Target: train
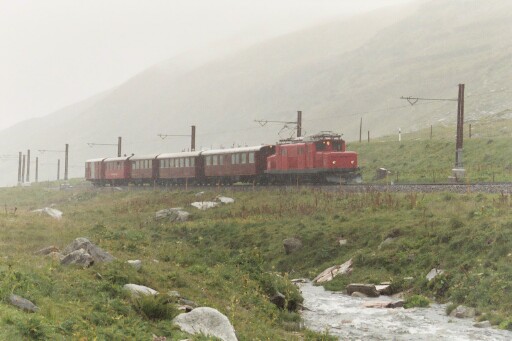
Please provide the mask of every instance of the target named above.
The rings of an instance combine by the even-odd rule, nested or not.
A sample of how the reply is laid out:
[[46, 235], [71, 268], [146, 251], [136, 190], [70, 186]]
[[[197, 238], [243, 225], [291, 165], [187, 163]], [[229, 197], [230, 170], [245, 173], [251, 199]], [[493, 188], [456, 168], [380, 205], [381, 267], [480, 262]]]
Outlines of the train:
[[237, 183], [262, 184], [260, 185], [307, 183], [321, 184], [328, 183], [345, 183], [361, 180], [357, 152], [346, 151], [346, 144], [339, 134], [328, 132], [323, 132], [312, 136], [285, 140], [273, 145], [265, 145], [187, 152], [154, 154], [150, 155], [113, 157], [90, 159], [85, 162], [85, 179], [96, 186], [155, 185], [229, 185]]

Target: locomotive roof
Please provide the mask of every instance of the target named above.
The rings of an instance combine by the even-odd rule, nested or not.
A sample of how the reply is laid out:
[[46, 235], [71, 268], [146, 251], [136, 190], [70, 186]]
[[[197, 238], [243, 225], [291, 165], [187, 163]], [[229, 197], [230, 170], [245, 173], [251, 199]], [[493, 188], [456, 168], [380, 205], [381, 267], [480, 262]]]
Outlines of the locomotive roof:
[[168, 153], [164, 153], [157, 156], [157, 159], [173, 158], [186, 157], [195, 157], [200, 156], [201, 152], [197, 151], [198, 152], [186, 152]]
[[155, 159], [160, 154], [147, 154], [149, 155], [134, 156], [129, 159], [131, 160], [142, 160]]
[[204, 151], [200, 154], [205, 155], [210, 155], [227, 154], [243, 152], [250, 152], [259, 151], [266, 147], [270, 147], [270, 145], [261, 145], [259, 146], [242, 147], [234, 148], [220, 149]]

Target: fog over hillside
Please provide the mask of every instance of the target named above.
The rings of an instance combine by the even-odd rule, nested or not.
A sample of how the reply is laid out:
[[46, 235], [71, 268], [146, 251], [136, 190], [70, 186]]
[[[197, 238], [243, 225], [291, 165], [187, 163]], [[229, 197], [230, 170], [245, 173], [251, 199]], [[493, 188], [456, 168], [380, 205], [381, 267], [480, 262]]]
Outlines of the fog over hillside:
[[[466, 83], [466, 118], [471, 119], [500, 113], [512, 107], [511, 93], [512, 23], [508, 15], [512, 10], [512, 2], [505, 0], [454, 0], [450, 1], [430, 1], [416, 5], [375, 11], [346, 20], [336, 21], [280, 37], [208, 62], [185, 55], [151, 67], [117, 87], [42, 118], [27, 121], [0, 132], [0, 142], [6, 155], [30, 149], [41, 159], [40, 180], [55, 179], [56, 155], [35, 153], [39, 149], [63, 149], [65, 142], [70, 144], [70, 176], [83, 176], [83, 162], [89, 158], [116, 155], [116, 146], [88, 148], [87, 142], [116, 143], [118, 135], [123, 137], [123, 153], [134, 154], [181, 151], [190, 145], [187, 137], [160, 139], [157, 134], [188, 134], [192, 124], [197, 126], [197, 146], [204, 149], [222, 146], [269, 143], [290, 135], [290, 131], [279, 125], [260, 126], [254, 119], [294, 121], [297, 109], [303, 111], [303, 130], [311, 134], [323, 130], [332, 130], [342, 133], [348, 141], [358, 139], [360, 118], [364, 129], [374, 136], [395, 132], [399, 127], [404, 131], [422, 128], [441, 122], [445, 124], [455, 123], [456, 102], [423, 102], [411, 107], [401, 96], [456, 98], [458, 83]], [[17, 178], [16, 163], [0, 163], [0, 185], [13, 185]]]

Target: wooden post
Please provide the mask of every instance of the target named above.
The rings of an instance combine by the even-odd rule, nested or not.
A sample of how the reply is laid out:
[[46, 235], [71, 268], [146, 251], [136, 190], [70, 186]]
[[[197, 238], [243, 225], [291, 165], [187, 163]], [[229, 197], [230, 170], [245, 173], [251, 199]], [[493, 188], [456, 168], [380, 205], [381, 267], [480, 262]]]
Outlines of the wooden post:
[[370, 131], [368, 131], [368, 143], [370, 143]]
[[38, 183], [38, 157], [36, 157], [35, 172], [35, 182]]
[[298, 111], [297, 114], [297, 138], [303, 136], [301, 135], [302, 127], [302, 111]]
[[432, 140], [433, 132], [433, 127], [431, 124], [430, 129], [430, 140]]
[[21, 182], [24, 183], [25, 181], [25, 169], [26, 161], [26, 157], [27, 156], [23, 155], [22, 164], [22, 171]]
[[22, 152], [19, 152], [19, 156], [18, 171], [18, 184], [20, 184], [22, 180]]
[[58, 159], [57, 166], [57, 180], [60, 180], [60, 159]]
[[472, 135], [472, 126], [473, 125], [469, 124], [469, 139], [471, 139]]
[[363, 142], [362, 141], [362, 116], [360, 120], [360, 124], [359, 139], [359, 143]]

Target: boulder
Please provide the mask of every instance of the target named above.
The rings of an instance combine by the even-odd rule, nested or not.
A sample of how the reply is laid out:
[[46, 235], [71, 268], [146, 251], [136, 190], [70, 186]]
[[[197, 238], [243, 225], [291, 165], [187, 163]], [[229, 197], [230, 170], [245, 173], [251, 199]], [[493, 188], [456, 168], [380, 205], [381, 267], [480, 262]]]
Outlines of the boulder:
[[62, 218], [63, 212], [60, 211], [56, 209], [48, 207], [44, 207], [46, 208], [34, 210], [31, 212], [36, 213], [38, 213], [47, 215], [53, 218], [58, 220]]
[[382, 295], [391, 295], [392, 293], [391, 289], [391, 285], [389, 284], [380, 284], [375, 286], [377, 291]]
[[84, 250], [93, 258], [94, 262], [112, 262], [115, 258], [111, 255], [92, 243], [86, 238], [77, 238], [62, 251], [63, 255], [67, 255], [75, 251], [82, 249]]
[[137, 270], [139, 270], [141, 268], [142, 264], [141, 260], [128, 260], [127, 263], [129, 264]]
[[234, 203], [235, 200], [233, 198], [221, 196], [218, 196], [216, 199], [221, 202], [221, 203], [226, 204]]
[[173, 323], [179, 326], [181, 330], [190, 334], [203, 334], [207, 336], [212, 336], [220, 339], [224, 341], [237, 341], [235, 331], [228, 318], [224, 315], [215, 309], [207, 307], [201, 307], [195, 309], [188, 313], [184, 313], [177, 316], [173, 319]]
[[369, 297], [379, 297], [380, 295], [375, 286], [376, 285], [370, 284], [348, 284], [346, 288], [348, 296], [349, 295], [353, 294], [352, 293], [357, 291], [366, 295]]
[[432, 268], [429, 273], [426, 275], [426, 279], [429, 281], [430, 281], [435, 278], [435, 277], [444, 273], [444, 270], [435, 268]]
[[61, 265], [70, 265], [74, 264], [79, 265], [84, 267], [88, 267], [94, 264], [94, 260], [92, 256], [83, 249], [79, 249], [79, 250], [74, 251], [64, 256], [61, 260]]
[[161, 210], [155, 213], [155, 218], [156, 220], [167, 219], [172, 222], [176, 221], [178, 222], [182, 222], [187, 221], [190, 215], [190, 213], [189, 213], [178, 207], [179, 208], [170, 208]]
[[288, 238], [283, 241], [283, 244], [285, 251], [286, 254], [290, 254], [302, 248], [302, 242], [300, 239], [293, 237], [292, 238]]
[[50, 258], [55, 261], [59, 261], [60, 262], [65, 257], [59, 252], [52, 252], [48, 254], [47, 253], [46, 257]]
[[159, 292], [151, 288], [145, 286], [134, 284], [125, 284], [122, 289], [128, 290], [133, 296], [146, 295], [157, 295], [158, 293]]
[[474, 318], [476, 314], [475, 308], [468, 307], [461, 305], [458, 306], [458, 307], [451, 312], [449, 316], [459, 318]]
[[9, 302], [13, 305], [25, 311], [30, 312], [36, 312], [40, 309], [37, 306], [30, 301], [17, 295], [11, 294], [9, 297]]
[[330, 281], [336, 276], [342, 274], [350, 274], [352, 270], [351, 265], [352, 267], [352, 259], [349, 259], [348, 261], [340, 265], [336, 265], [328, 268], [326, 269], [316, 277], [312, 281], [316, 283], [321, 283], [325, 282]]
[[218, 206], [218, 204], [217, 202], [213, 202], [204, 201], [200, 202], [195, 202], [191, 203], [191, 206], [195, 207], [201, 210], [204, 210], [216, 207]]
[[338, 242], [339, 246], [342, 246], [347, 245], [348, 241], [345, 239], [339, 239]]

